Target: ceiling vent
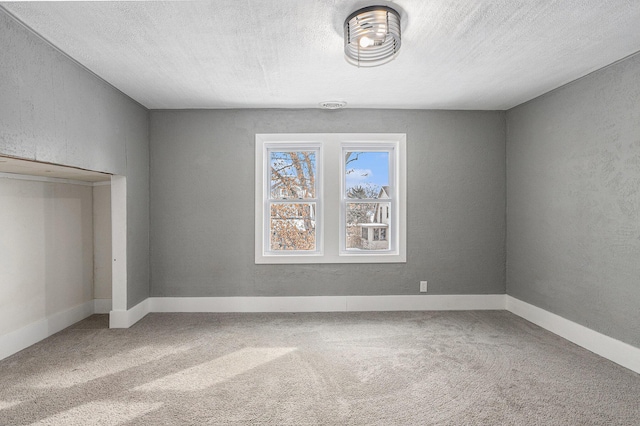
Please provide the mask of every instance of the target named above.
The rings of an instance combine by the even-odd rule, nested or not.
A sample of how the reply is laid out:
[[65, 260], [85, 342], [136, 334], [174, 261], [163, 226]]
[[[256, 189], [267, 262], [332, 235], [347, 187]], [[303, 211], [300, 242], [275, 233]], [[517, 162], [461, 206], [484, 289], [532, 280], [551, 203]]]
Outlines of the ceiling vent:
[[331, 110], [341, 109], [346, 107], [347, 103], [343, 101], [324, 101], [326, 102], [322, 102], [319, 104], [321, 108]]

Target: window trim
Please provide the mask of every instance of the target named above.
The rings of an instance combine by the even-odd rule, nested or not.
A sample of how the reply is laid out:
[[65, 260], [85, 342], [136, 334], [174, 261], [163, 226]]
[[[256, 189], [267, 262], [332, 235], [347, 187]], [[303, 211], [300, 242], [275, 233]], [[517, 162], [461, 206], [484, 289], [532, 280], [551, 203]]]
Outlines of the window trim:
[[[292, 133], [288, 134], [255, 134], [255, 264], [305, 264], [328, 263], [406, 263], [406, 203], [407, 181], [406, 158], [406, 133], [347, 133], [309, 134]], [[368, 148], [384, 145], [395, 147], [395, 161], [393, 173], [396, 189], [397, 215], [394, 225], [397, 229], [397, 242], [393, 250], [381, 252], [356, 253], [343, 250], [342, 222], [345, 218], [341, 211], [344, 183], [344, 159], [338, 161], [338, 155], [342, 158], [343, 146], [357, 145], [358, 150], [364, 151]], [[317, 173], [321, 178], [317, 179], [316, 198], [319, 203], [316, 207], [316, 252], [270, 252], [265, 250], [268, 239], [268, 230], [265, 225], [265, 201], [268, 197], [269, 183], [267, 164], [268, 153], [267, 149], [279, 146], [308, 148], [311, 143], [320, 146], [317, 164]], [[340, 176], [335, 180], [331, 176]]]

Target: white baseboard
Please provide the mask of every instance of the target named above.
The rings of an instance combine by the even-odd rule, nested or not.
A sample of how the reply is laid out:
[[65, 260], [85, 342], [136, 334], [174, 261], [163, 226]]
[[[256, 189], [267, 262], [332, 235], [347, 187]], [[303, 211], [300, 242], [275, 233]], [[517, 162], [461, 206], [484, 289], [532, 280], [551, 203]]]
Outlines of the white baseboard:
[[151, 299], [147, 298], [132, 308], [127, 310], [114, 310], [110, 311], [109, 324], [109, 328], [128, 328], [140, 320], [146, 315], [151, 312], [149, 308]]
[[150, 298], [152, 312], [326, 312], [345, 311], [346, 307], [345, 297], [327, 296], [312, 296], [310, 297], [170, 297]]
[[95, 299], [55, 314], [15, 331], [0, 336], [0, 360], [34, 344], [95, 313], [110, 313], [110, 328], [129, 328], [150, 312], [331, 312], [455, 310], [507, 310], [582, 347], [640, 374], [640, 349], [610, 337], [510, 296], [498, 294], [494, 295], [414, 295], [270, 297], [154, 297], [146, 299], [129, 310], [111, 310], [111, 299]]
[[94, 313], [94, 306], [93, 299], [89, 301], [81, 304], [61, 312], [50, 315], [46, 320], [48, 324], [48, 332], [50, 336], [88, 317]]
[[19, 329], [0, 336], [0, 360], [12, 355], [48, 337], [48, 324], [46, 319], [41, 320]]
[[640, 374], [640, 349], [561, 317], [545, 310], [510, 296], [506, 296], [506, 310], [511, 312], [584, 348], [635, 372]]
[[430, 311], [449, 310], [453, 311], [458, 310], [503, 310], [505, 306], [505, 295], [500, 294], [496, 295], [402, 295], [380, 296], [346, 296], [346, 311]]
[[112, 299], [94, 299], [94, 313], [97, 314], [109, 314], [112, 309]]
[[390, 311], [440, 310], [503, 310], [505, 305], [505, 295], [387, 295], [385, 296], [320, 296], [298, 297], [172, 297], [150, 298], [150, 312], [313, 312]]
[[0, 336], [0, 360], [12, 355], [86, 318], [94, 313], [94, 301], [92, 300], [54, 314], [19, 329]]

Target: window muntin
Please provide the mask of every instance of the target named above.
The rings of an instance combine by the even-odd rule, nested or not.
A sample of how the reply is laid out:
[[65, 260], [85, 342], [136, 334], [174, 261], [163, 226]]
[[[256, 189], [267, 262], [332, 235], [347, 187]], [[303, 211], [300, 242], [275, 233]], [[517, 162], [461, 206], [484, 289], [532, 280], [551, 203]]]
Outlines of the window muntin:
[[[256, 134], [256, 263], [385, 263], [406, 262], [406, 134]], [[356, 238], [368, 240], [366, 244], [347, 243], [347, 210], [353, 216], [357, 210], [358, 220], [351, 220]], [[377, 163], [370, 165], [373, 157], [377, 157]], [[357, 160], [346, 162], [357, 155]], [[285, 178], [276, 174], [285, 173]]]

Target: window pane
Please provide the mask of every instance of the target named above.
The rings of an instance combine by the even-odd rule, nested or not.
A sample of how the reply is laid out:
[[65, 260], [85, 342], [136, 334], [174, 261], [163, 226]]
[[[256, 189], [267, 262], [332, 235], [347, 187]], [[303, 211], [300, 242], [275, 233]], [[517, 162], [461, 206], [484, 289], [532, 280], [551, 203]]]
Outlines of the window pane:
[[391, 206], [389, 202], [381, 202], [377, 203], [347, 203], [346, 208], [346, 248], [353, 250], [389, 250], [389, 239], [388, 241], [390, 210]]
[[270, 151], [270, 156], [269, 160], [270, 168], [270, 198], [275, 199], [301, 199], [316, 198], [315, 180], [316, 174], [316, 151], [296, 151], [292, 152], [280, 151]]
[[315, 251], [316, 247], [316, 218], [315, 211], [316, 207], [315, 203], [273, 203], [270, 207], [270, 250], [275, 251], [288, 250], [311, 251]]
[[389, 198], [389, 152], [351, 152], [347, 151], [345, 154], [345, 171], [346, 197], [354, 199], [367, 199]]

